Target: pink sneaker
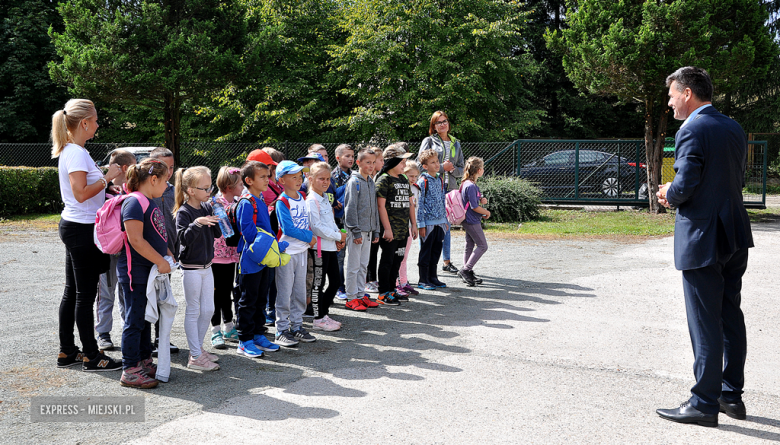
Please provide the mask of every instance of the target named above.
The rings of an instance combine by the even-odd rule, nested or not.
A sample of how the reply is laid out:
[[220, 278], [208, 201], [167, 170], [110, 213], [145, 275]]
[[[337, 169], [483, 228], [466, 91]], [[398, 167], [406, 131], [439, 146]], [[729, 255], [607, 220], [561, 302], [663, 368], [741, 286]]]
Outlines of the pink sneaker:
[[196, 360], [190, 355], [187, 367], [191, 369], [197, 370], [208, 371], [214, 371], [220, 369], [219, 365], [210, 361], [205, 354], [201, 354]]
[[146, 374], [148, 376], [154, 379], [156, 375], [157, 366], [153, 363], [153, 359], [150, 357], [140, 362], [142, 368]]
[[418, 291], [412, 287], [409, 283], [405, 283], [402, 287], [404, 291], [405, 292], [410, 295], [419, 295], [419, 291]]
[[138, 366], [129, 368], [124, 370], [120, 379], [121, 386], [124, 386], [142, 389], [148, 389], [156, 387], [158, 385], [158, 381], [146, 374], [142, 366], [142, 362], [138, 362]]
[[328, 316], [327, 315], [322, 318], [325, 319], [334, 324], [339, 326], [340, 328], [342, 325], [342, 323], [332, 319]]
[[330, 332], [335, 331], [340, 329], [340, 326], [333, 324], [324, 318], [313, 321], [313, 330], [316, 330]]
[[219, 357], [215, 355], [202, 350], [202, 355], [205, 355], [208, 360], [212, 362], [217, 362], [219, 361]]

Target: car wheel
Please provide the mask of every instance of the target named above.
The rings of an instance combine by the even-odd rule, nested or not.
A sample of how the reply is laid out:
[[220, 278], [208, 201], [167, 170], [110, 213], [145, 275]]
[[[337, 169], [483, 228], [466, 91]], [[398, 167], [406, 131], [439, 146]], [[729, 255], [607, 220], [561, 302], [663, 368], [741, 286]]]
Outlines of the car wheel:
[[606, 177], [603, 181], [601, 186], [602, 194], [609, 197], [614, 198], [618, 197], [620, 191], [618, 186], [619, 182], [616, 177]]

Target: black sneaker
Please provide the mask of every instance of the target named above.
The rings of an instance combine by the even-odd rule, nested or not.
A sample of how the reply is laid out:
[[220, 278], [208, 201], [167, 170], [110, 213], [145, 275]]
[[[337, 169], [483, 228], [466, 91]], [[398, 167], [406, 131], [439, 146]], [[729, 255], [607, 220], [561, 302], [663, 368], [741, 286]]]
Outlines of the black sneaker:
[[99, 352], [95, 358], [91, 360], [85, 355], [83, 359], [82, 370], [88, 372], [116, 371], [122, 369], [122, 363], [111, 358]]
[[450, 263], [443, 266], [442, 269], [443, 271], [451, 273], [456, 274], [458, 273], [458, 269], [450, 262]]
[[399, 306], [400, 302], [397, 299], [392, 292], [386, 292], [378, 296], [376, 301], [377, 303], [392, 306]]
[[471, 275], [473, 278], [476, 284], [480, 285], [483, 284], [483, 280], [480, 278], [471, 270]]
[[463, 282], [467, 284], [467, 286], [472, 287], [476, 285], [476, 282], [471, 271], [465, 270], [463, 269], [458, 272], [458, 276], [463, 280]]
[[[152, 357], [158, 357], [159, 338], [154, 340], [153, 346]], [[172, 343], [170, 343], [170, 353], [177, 353], [179, 352], [179, 348], [175, 345]]]
[[317, 339], [302, 327], [301, 326], [298, 330], [292, 331], [292, 334], [296, 340], [303, 342], [313, 342]]
[[84, 359], [83, 354], [79, 349], [70, 354], [66, 354], [62, 352], [58, 353], [57, 364], [57, 368], [65, 368], [70, 367], [76, 365], [82, 364]]

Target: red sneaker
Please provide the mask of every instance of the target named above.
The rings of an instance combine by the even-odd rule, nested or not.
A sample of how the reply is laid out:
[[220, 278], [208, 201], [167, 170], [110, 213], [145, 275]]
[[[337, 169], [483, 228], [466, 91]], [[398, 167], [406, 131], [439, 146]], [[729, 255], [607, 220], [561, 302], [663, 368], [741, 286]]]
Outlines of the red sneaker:
[[364, 295], [364, 297], [360, 300], [365, 307], [370, 308], [378, 307], [380, 305], [376, 302], [371, 300], [368, 295]]
[[362, 299], [353, 299], [355, 300], [348, 301], [346, 304], [346, 308], [356, 311], [366, 311], [367, 309]]

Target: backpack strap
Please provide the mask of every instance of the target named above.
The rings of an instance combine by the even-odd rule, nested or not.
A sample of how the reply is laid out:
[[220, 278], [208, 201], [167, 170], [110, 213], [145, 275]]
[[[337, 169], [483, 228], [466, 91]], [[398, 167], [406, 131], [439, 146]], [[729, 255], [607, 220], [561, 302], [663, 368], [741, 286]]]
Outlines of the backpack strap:
[[[251, 194], [243, 194], [239, 199], [236, 205], [236, 209], [242, 200], [247, 200], [252, 203], [253, 211], [253, 221], [256, 227], [258, 209], [257, 208], [257, 204], [254, 198]], [[237, 226], [240, 232], [240, 223], [237, 224]], [[244, 237], [244, 242], [247, 242]], [[242, 238], [244, 235], [242, 232]]]

